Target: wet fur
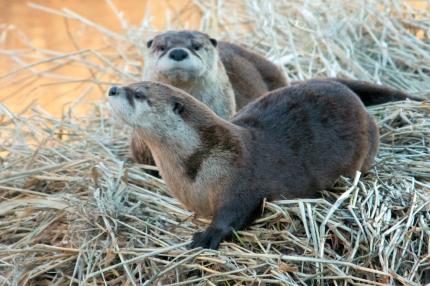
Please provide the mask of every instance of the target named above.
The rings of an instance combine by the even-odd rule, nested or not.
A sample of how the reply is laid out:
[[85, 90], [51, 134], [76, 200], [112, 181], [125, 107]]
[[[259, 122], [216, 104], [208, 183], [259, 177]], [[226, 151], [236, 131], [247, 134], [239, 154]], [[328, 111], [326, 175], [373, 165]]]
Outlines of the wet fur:
[[[328, 80], [312, 80], [274, 91], [247, 105], [229, 122], [217, 116], [208, 108], [192, 97], [177, 89], [159, 84], [146, 82], [138, 84], [145, 87], [148, 97], [171, 106], [179, 102], [183, 109], [177, 116], [180, 120], [174, 119], [169, 115], [159, 119], [169, 125], [172, 120], [185, 126], [181, 129], [194, 131], [181, 133], [175, 131], [175, 136], [164, 134], [156, 128], [150, 132], [142, 132], [142, 138], [149, 146], [162, 175], [173, 195], [179, 199], [188, 209], [195, 211], [199, 215], [213, 217], [211, 225], [203, 232], [195, 234], [191, 247], [218, 248], [220, 242], [231, 235], [232, 229], [240, 230], [247, 226], [258, 215], [263, 200], [302, 198], [318, 196], [318, 191], [331, 186], [340, 175], [353, 176], [357, 170], [366, 172], [372, 164], [378, 148], [379, 134], [375, 123], [356, 94], [343, 84]], [[176, 142], [181, 135], [195, 143], [186, 145]], [[154, 120], [143, 113], [142, 118], [135, 121]], [[157, 131], [157, 135], [150, 134]]]

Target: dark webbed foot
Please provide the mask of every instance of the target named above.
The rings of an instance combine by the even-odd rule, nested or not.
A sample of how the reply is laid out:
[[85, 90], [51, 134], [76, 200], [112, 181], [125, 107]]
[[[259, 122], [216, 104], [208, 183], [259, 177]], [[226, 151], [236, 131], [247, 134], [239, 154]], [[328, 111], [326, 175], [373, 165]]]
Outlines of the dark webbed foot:
[[193, 235], [192, 242], [189, 247], [190, 249], [200, 247], [204, 248], [213, 249], [215, 250], [219, 248], [220, 243], [226, 238], [229, 237], [232, 231], [227, 229], [222, 229], [210, 226], [206, 230], [202, 232], [198, 232]]
[[249, 200], [245, 203], [239, 198], [231, 198], [218, 208], [218, 212], [214, 217], [212, 223], [205, 231], [196, 233], [193, 236], [192, 242], [189, 247], [192, 248], [203, 247], [201, 248], [217, 249], [222, 241], [232, 235], [233, 230], [240, 230], [246, 227], [258, 214], [261, 207], [261, 200]]

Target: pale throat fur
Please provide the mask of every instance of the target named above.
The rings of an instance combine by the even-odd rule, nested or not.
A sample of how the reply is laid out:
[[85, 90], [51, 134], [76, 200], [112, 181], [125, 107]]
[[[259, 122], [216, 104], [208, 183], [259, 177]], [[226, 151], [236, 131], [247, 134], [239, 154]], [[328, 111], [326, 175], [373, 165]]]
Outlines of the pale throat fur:
[[135, 132], [148, 146], [163, 178], [172, 194], [188, 209], [192, 211], [198, 216], [207, 217], [213, 216], [218, 207], [220, 198], [222, 198], [222, 190], [228, 189], [228, 185], [232, 183], [234, 169], [241, 165], [245, 156], [245, 147], [238, 133], [244, 133], [245, 131], [222, 119], [209, 116], [203, 119], [204, 124], [198, 124], [195, 118], [190, 119], [184, 114], [184, 125], [168, 136], [145, 136], [145, 132], [136, 127]]
[[[182, 76], [170, 76], [165, 74], [156, 67], [160, 60], [160, 55], [155, 54], [148, 48], [145, 53], [145, 61], [143, 73], [143, 80], [148, 81], [155, 81], [160, 82], [174, 86], [183, 90], [208, 106], [219, 116], [225, 119], [231, 118], [234, 114], [236, 110], [236, 103], [233, 89], [217, 50], [213, 49], [210, 57], [206, 57], [204, 62], [201, 58], [195, 57], [195, 59], [201, 63], [201, 69], [197, 74], [189, 75], [187, 70], [175, 72], [182, 73]], [[192, 53], [189, 53], [190, 57], [194, 57]]]

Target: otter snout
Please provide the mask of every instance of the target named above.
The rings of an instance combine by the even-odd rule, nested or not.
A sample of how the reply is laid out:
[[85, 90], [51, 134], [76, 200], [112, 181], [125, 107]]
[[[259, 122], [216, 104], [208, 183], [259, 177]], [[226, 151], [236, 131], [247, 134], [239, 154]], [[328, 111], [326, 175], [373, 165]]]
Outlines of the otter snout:
[[108, 99], [113, 111], [119, 118], [123, 120], [128, 124], [135, 125], [137, 121], [136, 116], [136, 103], [133, 98], [133, 94], [127, 87], [113, 86], [107, 91]]
[[188, 52], [183, 49], [179, 48], [174, 48], [176, 49], [171, 50], [169, 54], [169, 58], [176, 61], [181, 61], [187, 58], [188, 58], [189, 55]]

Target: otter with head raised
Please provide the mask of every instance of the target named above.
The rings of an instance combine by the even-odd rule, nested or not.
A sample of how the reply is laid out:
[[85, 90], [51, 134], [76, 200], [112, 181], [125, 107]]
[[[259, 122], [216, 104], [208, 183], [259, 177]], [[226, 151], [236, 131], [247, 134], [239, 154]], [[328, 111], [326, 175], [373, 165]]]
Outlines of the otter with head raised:
[[247, 226], [259, 214], [264, 199], [295, 198], [315, 197], [318, 191], [331, 186], [340, 175], [353, 176], [358, 169], [365, 173], [372, 164], [378, 148], [379, 136], [377, 126], [356, 94], [344, 85], [333, 81], [314, 80], [271, 92], [243, 108], [232, 120], [228, 121], [216, 115], [211, 109], [183, 91], [174, 87], [155, 82], [141, 82], [122, 87], [111, 87], [109, 101], [114, 111], [128, 124], [136, 130], [135, 134], [148, 145], [164, 180], [172, 194], [189, 209], [203, 216], [213, 216], [212, 222], [206, 230], [193, 236], [192, 247], [218, 248], [221, 241], [232, 234], [232, 229], [239, 230]]

